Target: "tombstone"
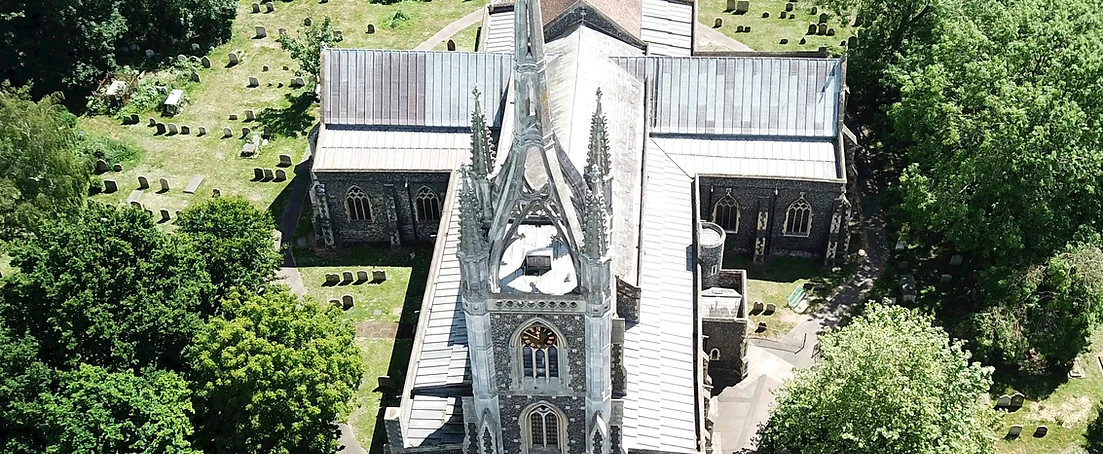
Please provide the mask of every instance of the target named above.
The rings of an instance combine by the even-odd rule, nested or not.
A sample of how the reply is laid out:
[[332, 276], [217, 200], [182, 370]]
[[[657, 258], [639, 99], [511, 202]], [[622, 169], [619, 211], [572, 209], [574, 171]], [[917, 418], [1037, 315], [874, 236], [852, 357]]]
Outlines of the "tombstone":
[[190, 127], [185, 125], [181, 125], [180, 128], [180, 133], [183, 135], [189, 135], [190, 133]]
[[846, 47], [847, 45], [847, 40], [846, 42], [845, 40], [840, 42], [840, 47]]
[[234, 136], [233, 131], [232, 129], [228, 127], [224, 127], [224, 133], [223, 138], [229, 138]]
[[1011, 404], [1011, 397], [1007, 395], [1001, 395], [997, 400], [996, 409], [1003, 409], [1009, 407]]
[[788, 12], [792, 12], [794, 8], [794, 3], [788, 2], [787, 4], [786, 2], [785, 11]]
[[251, 5], [252, 10], [251, 10], [253, 14], [260, 13], [261, 9], [260, 4], [254, 1]]
[[217, 198], [221, 196], [221, 192], [219, 188], [213, 188], [212, 191], [212, 196], [213, 198]]
[[151, 49], [146, 49], [145, 52], [146, 57], [151, 59], [155, 57], [155, 52]]
[[342, 277], [342, 283], [350, 283], [354, 281], [354, 276], [352, 272], [350, 271], [345, 271], [341, 273]]
[[744, 14], [749, 11], [749, 0], [740, 0], [736, 2], [735, 14]]
[[372, 270], [372, 283], [376, 284], [381, 283], [386, 281], [387, 277], [385, 270]]
[[742, 25], [738, 25], [736, 28], [736, 32], [739, 33], [745, 32], [744, 31], [744, 26]]
[[353, 296], [349, 294], [342, 295], [342, 308], [345, 310], [351, 309], [354, 305]]
[[198, 52], [200, 49], [200, 45], [196, 43], [192, 43], [191, 46], [191, 47], [194, 52]]
[[764, 306], [762, 302], [760, 301], [755, 301], [752, 307], [751, 313], [752, 315], [756, 315], [762, 313], [764, 310]]
[[1006, 438], [1011, 439], [1015, 439], [1020, 437], [1023, 427], [1024, 426], [1018, 425], [1012, 425], [1009, 430]]
[[108, 179], [103, 180], [104, 186], [104, 193], [115, 193], [118, 189], [117, 181]]
[[160, 215], [161, 217], [160, 222], [166, 222], [170, 220], [171, 218], [169, 210], [165, 209], [160, 209]]
[[1025, 396], [1021, 393], [1017, 392], [1011, 396], [1009, 408], [1013, 411], [1017, 410], [1023, 407], [1025, 400]]
[[156, 125], [157, 121], [157, 120], [153, 118], [149, 118], [148, 121], [148, 127], [152, 127]]
[[767, 323], [765, 322], [759, 322], [755, 331], [755, 333], [761, 333], [767, 330]]
[[211, 66], [211, 62], [209, 58], [210, 57], [204, 56], [199, 60], [204, 68], [210, 68]]
[[275, 10], [274, 3], [272, 2], [267, 2], [265, 3], [266, 13], [273, 13]]
[[784, 39], [784, 38], [780, 40], [779, 44], [784, 45], [788, 44], [788, 39]]
[[138, 115], [136, 114], [132, 114], [129, 118], [129, 123], [137, 125], [136, 124], [140, 123], [140, 119]]
[[310, 17], [306, 17], [305, 19], [304, 17], [303, 24], [305, 26], [311, 26], [312, 24], [312, 20]]
[[261, 84], [260, 83], [258, 78], [254, 76], [249, 76], [248, 79], [248, 87], [253, 88], [257, 87]]
[[249, 109], [244, 111], [244, 117], [245, 117], [244, 121], [254, 121], [256, 120], [255, 113], [253, 110]]
[[341, 307], [341, 305], [340, 300], [336, 299], [329, 299], [329, 304], [340, 309]]
[[818, 18], [818, 23], [822, 24], [826, 23], [829, 17], [827, 13], [821, 13]]
[[812, 6], [810, 14], [813, 15], [817, 14], [818, 10], [816, 6]]
[[177, 125], [173, 123], [168, 123], [168, 131], [169, 135], [174, 135], [179, 133], [179, 130]]
[[288, 167], [292, 165], [292, 159], [290, 155], [286, 154], [280, 154], [279, 157], [279, 167]]
[[829, 36], [835, 36], [836, 33], [834, 28], [828, 28], [826, 33], [828, 37]]
[[276, 169], [274, 172], [275, 177], [275, 181], [280, 182], [280, 181], [284, 181], [287, 179], [286, 172], [282, 169]]
[[158, 122], [156, 125], [156, 134], [161, 135], [165, 134], [167, 131], [166, 126], [164, 123]]
[[119, 163], [117, 163], [112, 166], [112, 170], [115, 172], [122, 172], [123, 170], [123, 166]]
[[138, 179], [139, 189], [147, 189], [149, 188], [149, 184], [148, 179], [144, 176], [138, 176]]
[[371, 34], [375, 33], [375, 26], [372, 24], [368, 24], [367, 27], [366, 32], [367, 34]]
[[168, 181], [167, 179], [163, 177], [159, 179], [159, 183], [161, 188], [161, 192], [166, 192], [170, 190], [170, 186]]
[[95, 169], [96, 173], [102, 173], [107, 172], [109, 168], [108, 165], [106, 161], [102, 159], [98, 159], [95, 165]]
[[201, 79], [199, 75], [196, 71], [192, 71], [190, 77], [191, 82], [200, 83]]
[[727, 12], [731, 12], [735, 10], [736, 8], [736, 0], [727, 0], [726, 3], [726, 7], [724, 11]]
[[340, 30], [334, 30], [333, 32], [336, 40], [338, 41], [342, 41], [343, 39], [343, 32]]
[[951, 265], [961, 265], [963, 258], [961, 255], [956, 254], [951, 257], [950, 262]]
[[207, 132], [206, 127], [202, 126], [199, 126], [197, 129], [197, 136], [205, 136]]
[[269, 181], [275, 179], [274, 173], [271, 169], [265, 168], [264, 170], [263, 168], [264, 179]]
[[847, 39], [847, 46], [849, 47], [853, 47], [857, 44], [858, 40], [857, 36], [852, 36]]
[[940, 277], [940, 283], [944, 283], [942, 284], [948, 283], [952, 280], [952, 276], [949, 274], [942, 274]]
[[827, 25], [823, 23], [817, 25], [817, 29], [816, 34], [822, 36], [826, 34], [827, 32]]
[[763, 12], [761, 16], [763, 18], [769, 18], [770, 16], [769, 12]]
[[808, 29], [806, 33], [808, 35], [812, 35], [816, 34], [818, 28], [817, 25], [813, 23], [809, 23]]
[[185, 92], [181, 89], [174, 89], [167, 98], [164, 103], [164, 112], [169, 115], [177, 115], [182, 107], [181, 103]]
[[264, 126], [261, 133], [261, 137], [265, 139], [273, 138], [273, 134], [271, 130], [268, 126]]
[[265, 65], [263, 66], [262, 67], [262, 72], [266, 72], [269, 71], [269, 66]]
[[1041, 425], [1037, 427], [1035, 433], [1034, 431], [1033, 437], [1038, 438], [1042, 438], [1046, 436], [1048, 432], [1048, 427], [1044, 425]]
[[796, 18], [796, 15], [792, 13], [790, 13], [788, 17], [788, 19], [792, 20]]
[[330, 286], [338, 284], [340, 280], [339, 275], [335, 273], [325, 273], [325, 283], [322, 285]]
[[143, 210], [143, 207], [140, 202], [136, 201], [131, 201], [130, 203], [130, 207], [135, 208], [139, 210]]
[[744, 32], [746, 33], [750, 33], [751, 31], [751, 26], [747, 26], [744, 28]]
[[297, 88], [301, 87], [305, 85], [305, 80], [301, 77], [293, 77], [290, 82], [290, 86], [293, 88]]
[[901, 277], [900, 282], [900, 289], [902, 300], [905, 302], [914, 302], [916, 297], [916, 284], [914, 276], [909, 274]]
[[367, 282], [369, 280], [369, 276], [367, 271], [363, 270], [358, 270], [356, 273], [356, 282], [359, 283]]
[[289, 66], [285, 65], [281, 68], [285, 71], [289, 70]]
[[767, 303], [765, 307], [765, 309], [763, 313], [763, 316], [769, 316], [773, 315], [776, 311], [776, 305], [773, 303]]
[[781, 19], [785, 19], [787, 16], [787, 12], [783, 11], [781, 11], [779, 17]]
[[243, 127], [242, 130], [242, 138], [248, 137], [251, 133], [251, 128], [247, 127]]
[[255, 180], [259, 181], [264, 179], [264, 173], [263, 169], [258, 167], [253, 169], [254, 173], [254, 180]]
[[240, 63], [241, 59], [236, 51], [235, 51], [228, 53], [228, 66], [232, 67]]
[[261, 39], [267, 37], [267, 33], [265, 27], [261, 25], [257, 25], [256, 27], [255, 25], [255, 35], [254, 39]]
[[282, 27], [278, 29], [278, 36], [284, 36], [288, 34], [287, 29]]
[[385, 375], [377, 377], [377, 387], [380, 389], [390, 389], [394, 383], [390, 376]]
[[714, 23], [713, 28], [718, 28], [722, 27], [723, 23], [722, 18], [716, 17]]

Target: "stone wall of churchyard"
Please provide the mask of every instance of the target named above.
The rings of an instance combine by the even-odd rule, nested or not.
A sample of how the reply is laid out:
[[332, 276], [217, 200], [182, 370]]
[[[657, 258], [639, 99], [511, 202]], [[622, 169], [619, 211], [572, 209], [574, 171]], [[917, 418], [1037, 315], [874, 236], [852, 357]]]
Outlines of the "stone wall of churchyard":
[[[700, 219], [713, 221], [713, 208], [717, 201], [729, 193], [739, 204], [739, 217], [737, 231], [727, 231], [727, 248], [743, 255], [752, 256], [757, 230], [757, 220], [760, 207], [765, 207], [769, 215], [767, 227], [768, 236], [765, 254], [773, 256], [796, 256], [822, 259], [826, 253], [831, 221], [839, 195], [845, 191], [845, 181], [821, 181], [700, 175], [699, 180]], [[784, 224], [788, 207], [802, 196], [812, 208], [811, 228], [808, 236], [795, 236], [783, 234]]]
[[[546, 314], [539, 317], [561, 334], [559, 361], [560, 375], [570, 377], [565, 391], [585, 395], [585, 360], [584, 353], [585, 327], [582, 314]], [[535, 314], [509, 313], [491, 313], [491, 328], [494, 341], [493, 347], [497, 387], [501, 395], [509, 394], [516, 378], [514, 366], [520, 371], [520, 365], [513, 364], [518, 356], [519, 344], [513, 336], [523, 326], [528, 326]]]
[[503, 396], [499, 398], [502, 435], [503, 453], [521, 453], [523, 440], [522, 429], [524, 413], [531, 405], [540, 402], [544, 402], [552, 406], [562, 414], [566, 416], [566, 420], [559, 420], [566, 437], [564, 453], [579, 453], [586, 452], [586, 444], [585, 400], [584, 396], [547, 396], [530, 398], [526, 396]]
[[746, 346], [746, 337], [747, 325], [745, 320], [731, 320], [703, 319], [702, 324], [702, 331], [706, 338], [704, 344], [704, 352], [710, 356], [714, 348], [719, 350], [719, 360], [709, 359], [708, 372], [714, 383], [736, 383], [742, 378], [743, 357]]
[[[390, 243], [396, 235], [402, 244], [434, 241], [439, 224], [438, 220], [419, 221], [415, 215], [414, 199], [422, 186], [427, 187], [437, 195], [442, 211], [449, 208], [443, 206], [450, 173], [445, 172], [315, 172], [316, 181], [325, 185], [334, 237], [337, 244], [362, 243]], [[346, 195], [353, 186], [359, 187], [368, 197], [371, 203], [372, 219], [351, 221], [347, 210]]]

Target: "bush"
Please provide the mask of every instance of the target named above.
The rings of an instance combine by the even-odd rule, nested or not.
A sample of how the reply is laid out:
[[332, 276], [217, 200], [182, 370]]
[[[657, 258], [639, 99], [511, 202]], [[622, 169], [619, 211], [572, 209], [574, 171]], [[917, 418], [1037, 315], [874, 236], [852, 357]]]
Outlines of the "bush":
[[143, 151], [127, 143], [117, 140], [105, 135], [86, 135], [81, 137], [77, 144], [77, 154], [91, 162], [95, 162], [98, 159], [102, 159], [110, 164], [133, 161], [138, 160]]
[[390, 29], [395, 29], [404, 28], [409, 25], [412, 18], [401, 10], [397, 10], [391, 15], [387, 17], [383, 20], [383, 27]]

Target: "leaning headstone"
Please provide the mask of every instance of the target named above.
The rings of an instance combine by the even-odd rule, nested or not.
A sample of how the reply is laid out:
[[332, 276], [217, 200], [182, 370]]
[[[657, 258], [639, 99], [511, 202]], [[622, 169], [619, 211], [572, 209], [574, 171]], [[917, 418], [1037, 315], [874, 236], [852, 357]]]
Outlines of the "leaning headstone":
[[738, 14], [744, 14], [749, 11], [749, 0], [740, 0], [736, 2], [735, 13]]
[[235, 51], [228, 53], [228, 66], [234, 66], [240, 63], [241, 59], [236, 51]]
[[147, 189], [149, 188], [149, 184], [148, 179], [144, 176], [138, 176], [137, 180], [138, 178], [139, 189]]
[[254, 76], [249, 76], [248, 79], [248, 87], [257, 87], [261, 84], [260, 83], [258, 78]]
[[201, 184], [205, 177], [201, 175], [194, 175], [188, 182], [185, 186], [183, 192], [190, 194], [195, 193]]
[[159, 179], [160, 186], [161, 188], [161, 192], [166, 192], [170, 190], [170, 186], [168, 181], [167, 179], [163, 177]]
[[260, 4], [256, 2], [251, 3], [252, 13], [260, 13], [261, 9]]
[[199, 75], [196, 71], [192, 71], [190, 77], [191, 82], [200, 83], [201, 79]]
[[96, 173], [103, 173], [108, 171], [109, 167], [106, 161], [102, 159], [98, 159], [95, 165], [95, 169]]
[[274, 172], [275, 177], [275, 181], [277, 181], [277, 182], [286, 180], [286, 172], [282, 169], [276, 169]]
[[446, 49], [449, 51], [455, 51], [456, 49], [456, 44], [454, 40], [450, 39], [446, 41]]
[[817, 25], [817, 29], [816, 34], [822, 36], [822, 35], [826, 35], [827, 31], [827, 25], [823, 23]]
[[204, 56], [199, 60], [204, 68], [210, 68], [211, 66], [211, 62], [209, 58], [210, 57]]
[[323, 285], [329, 286], [338, 284], [340, 282], [340, 278], [338, 274], [334, 273], [325, 273], [325, 282]]
[[266, 10], [267, 13], [271, 13], [275, 11], [274, 3], [272, 2], [267, 2], [265, 3], [266, 7], [265, 6]]
[[996, 408], [999, 409], [1003, 409], [1009, 407], [1011, 404], [1011, 397], [1007, 395], [1002, 395], [997, 399]]
[[228, 127], [224, 127], [223, 133], [224, 132], [223, 138], [228, 138], [233, 137], [234, 134], [232, 129]]
[[363, 270], [358, 270], [356, 273], [356, 282], [359, 283], [367, 282], [369, 280], [369, 276], [367, 271]]
[[304, 17], [303, 24], [305, 26], [311, 26], [312, 24], [312, 20], [310, 17], [306, 17], [305, 19]]
[[119, 163], [117, 163], [112, 166], [112, 170], [115, 172], [119, 172], [123, 171], [123, 166]]
[[177, 125], [173, 123], [168, 123], [168, 133], [171, 135], [178, 134], [179, 130]]
[[274, 172], [270, 169], [269, 168], [265, 168], [264, 170], [263, 168], [264, 178], [266, 180], [274, 180], [275, 178]]
[[825, 24], [827, 21], [829, 17], [827, 13], [821, 13], [818, 18], [818, 23]]
[[288, 167], [292, 165], [292, 159], [290, 155], [286, 154], [280, 154], [279, 157], [279, 164], [277, 164], [281, 167]]
[[260, 25], [256, 25], [258, 26], [255, 26], [255, 39], [259, 39], [267, 37], [266, 27]]
[[816, 34], [818, 28], [816, 24], [812, 23], [809, 23], [808, 28], [806, 34], [808, 35], [812, 35]]
[[386, 281], [387, 277], [385, 270], [372, 270], [372, 281], [370, 282], [377, 284]]
[[213, 188], [212, 191], [212, 197], [217, 198], [221, 196], [221, 192], [219, 188]]
[[371, 34], [375, 33], [375, 28], [374, 24], [368, 24], [367, 26], [366, 33]]
[[197, 136], [202, 136], [206, 135], [207, 132], [206, 127], [202, 126], [199, 126], [197, 129]]
[[190, 127], [185, 125], [181, 125], [180, 128], [180, 133], [183, 135], [189, 135], [190, 133]]
[[1012, 425], [1010, 428], [1006, 437], [1010, 439], [1015, 439], [1020, 437], [1023, 427], [1024, 426], [1018, 425]]
[[253, 110], [249, 109], [250, 110], [245, 110], [244, 113], [245, 121], [252, 121], [256, 120], [255, 113]]
[[1017, 392], [1011, 396], [1009, 408], [1013, 411], [1022, 408], [1025, 402], [1025, 396], [1021, 393]]
[[354, 305], [353, 296], [349, 294], [342, 295], [342, 307], [346, 310], [351, 309]]
[[1048, 427], [1044, 425], [1041, 425], [1037, 427], [1035, 433], [1034, 431], [1033, 437], [1038, 438], [1042, 438], [1046, 436], [1048, 432]]
[[161, 135], [165, 134], [167, 132], [166, 125], [163, 123], [160, 122], [156, 123], [156, 134]]
[[254, 180], [255, 180], [259, 181], [264, 179], [264, 170], [258, 167], [253, 169], [254, 173]]
[[166, 222], [170, 220], [171, 218], [169, 210], [165, 209], [160, 209], [161, 222]]
[[115, 193], [118, 189], [117, 181], [108, 179], [103, 180], [104, 186], [104, 193]]
[[722, 18], [717, 17], [715, 19], [713, 28], [718, 28], [722, 27], [723, 23]]
[[342, 274], [342, 282], [345, 283], [350, 283], [354, 282], [353, 272], [349, 271], [344, 271], [340, 274]]

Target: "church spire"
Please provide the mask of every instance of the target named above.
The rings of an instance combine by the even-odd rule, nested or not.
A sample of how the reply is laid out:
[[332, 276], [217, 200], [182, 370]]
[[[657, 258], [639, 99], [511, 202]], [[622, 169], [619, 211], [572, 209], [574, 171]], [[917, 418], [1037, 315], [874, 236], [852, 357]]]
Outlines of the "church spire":
[[472, 158], [471, 171], [475, 179], [485, 179], [492, 172], [496, 157], [484, 111], [482, 110], [480, 102], [480, 94], [477, 87], [473, 91], [475, 105], [471, 116], [472, 138]]
[[583, 232], [584, 241], [583, 250], [584, 254], [594, 259], [599, 259], [606, 256], [608, 248], [608, 212], [603, 190], [587, 190], [584, 203], [583, 216], [584, 221]]
[[609, 143], [606, 126], [606, 121], [602, 109], [601, 100], [602, 94], [600, 88], [596, 92], [597, 99], [595, 112], [592, 117], [587, 162], [585, 173], [586, 178], [592, 185], [597, 180], [602, 180], [610, 174], [610, 166]]
[[482, 229], [482, 211], [473, 179], [475, 175], [468, 166], [464, 165], [460, 170], [461, 187], [460, 194], [460, 250], [464, 253], [472, 256], [485, 253], [487, 244]]

